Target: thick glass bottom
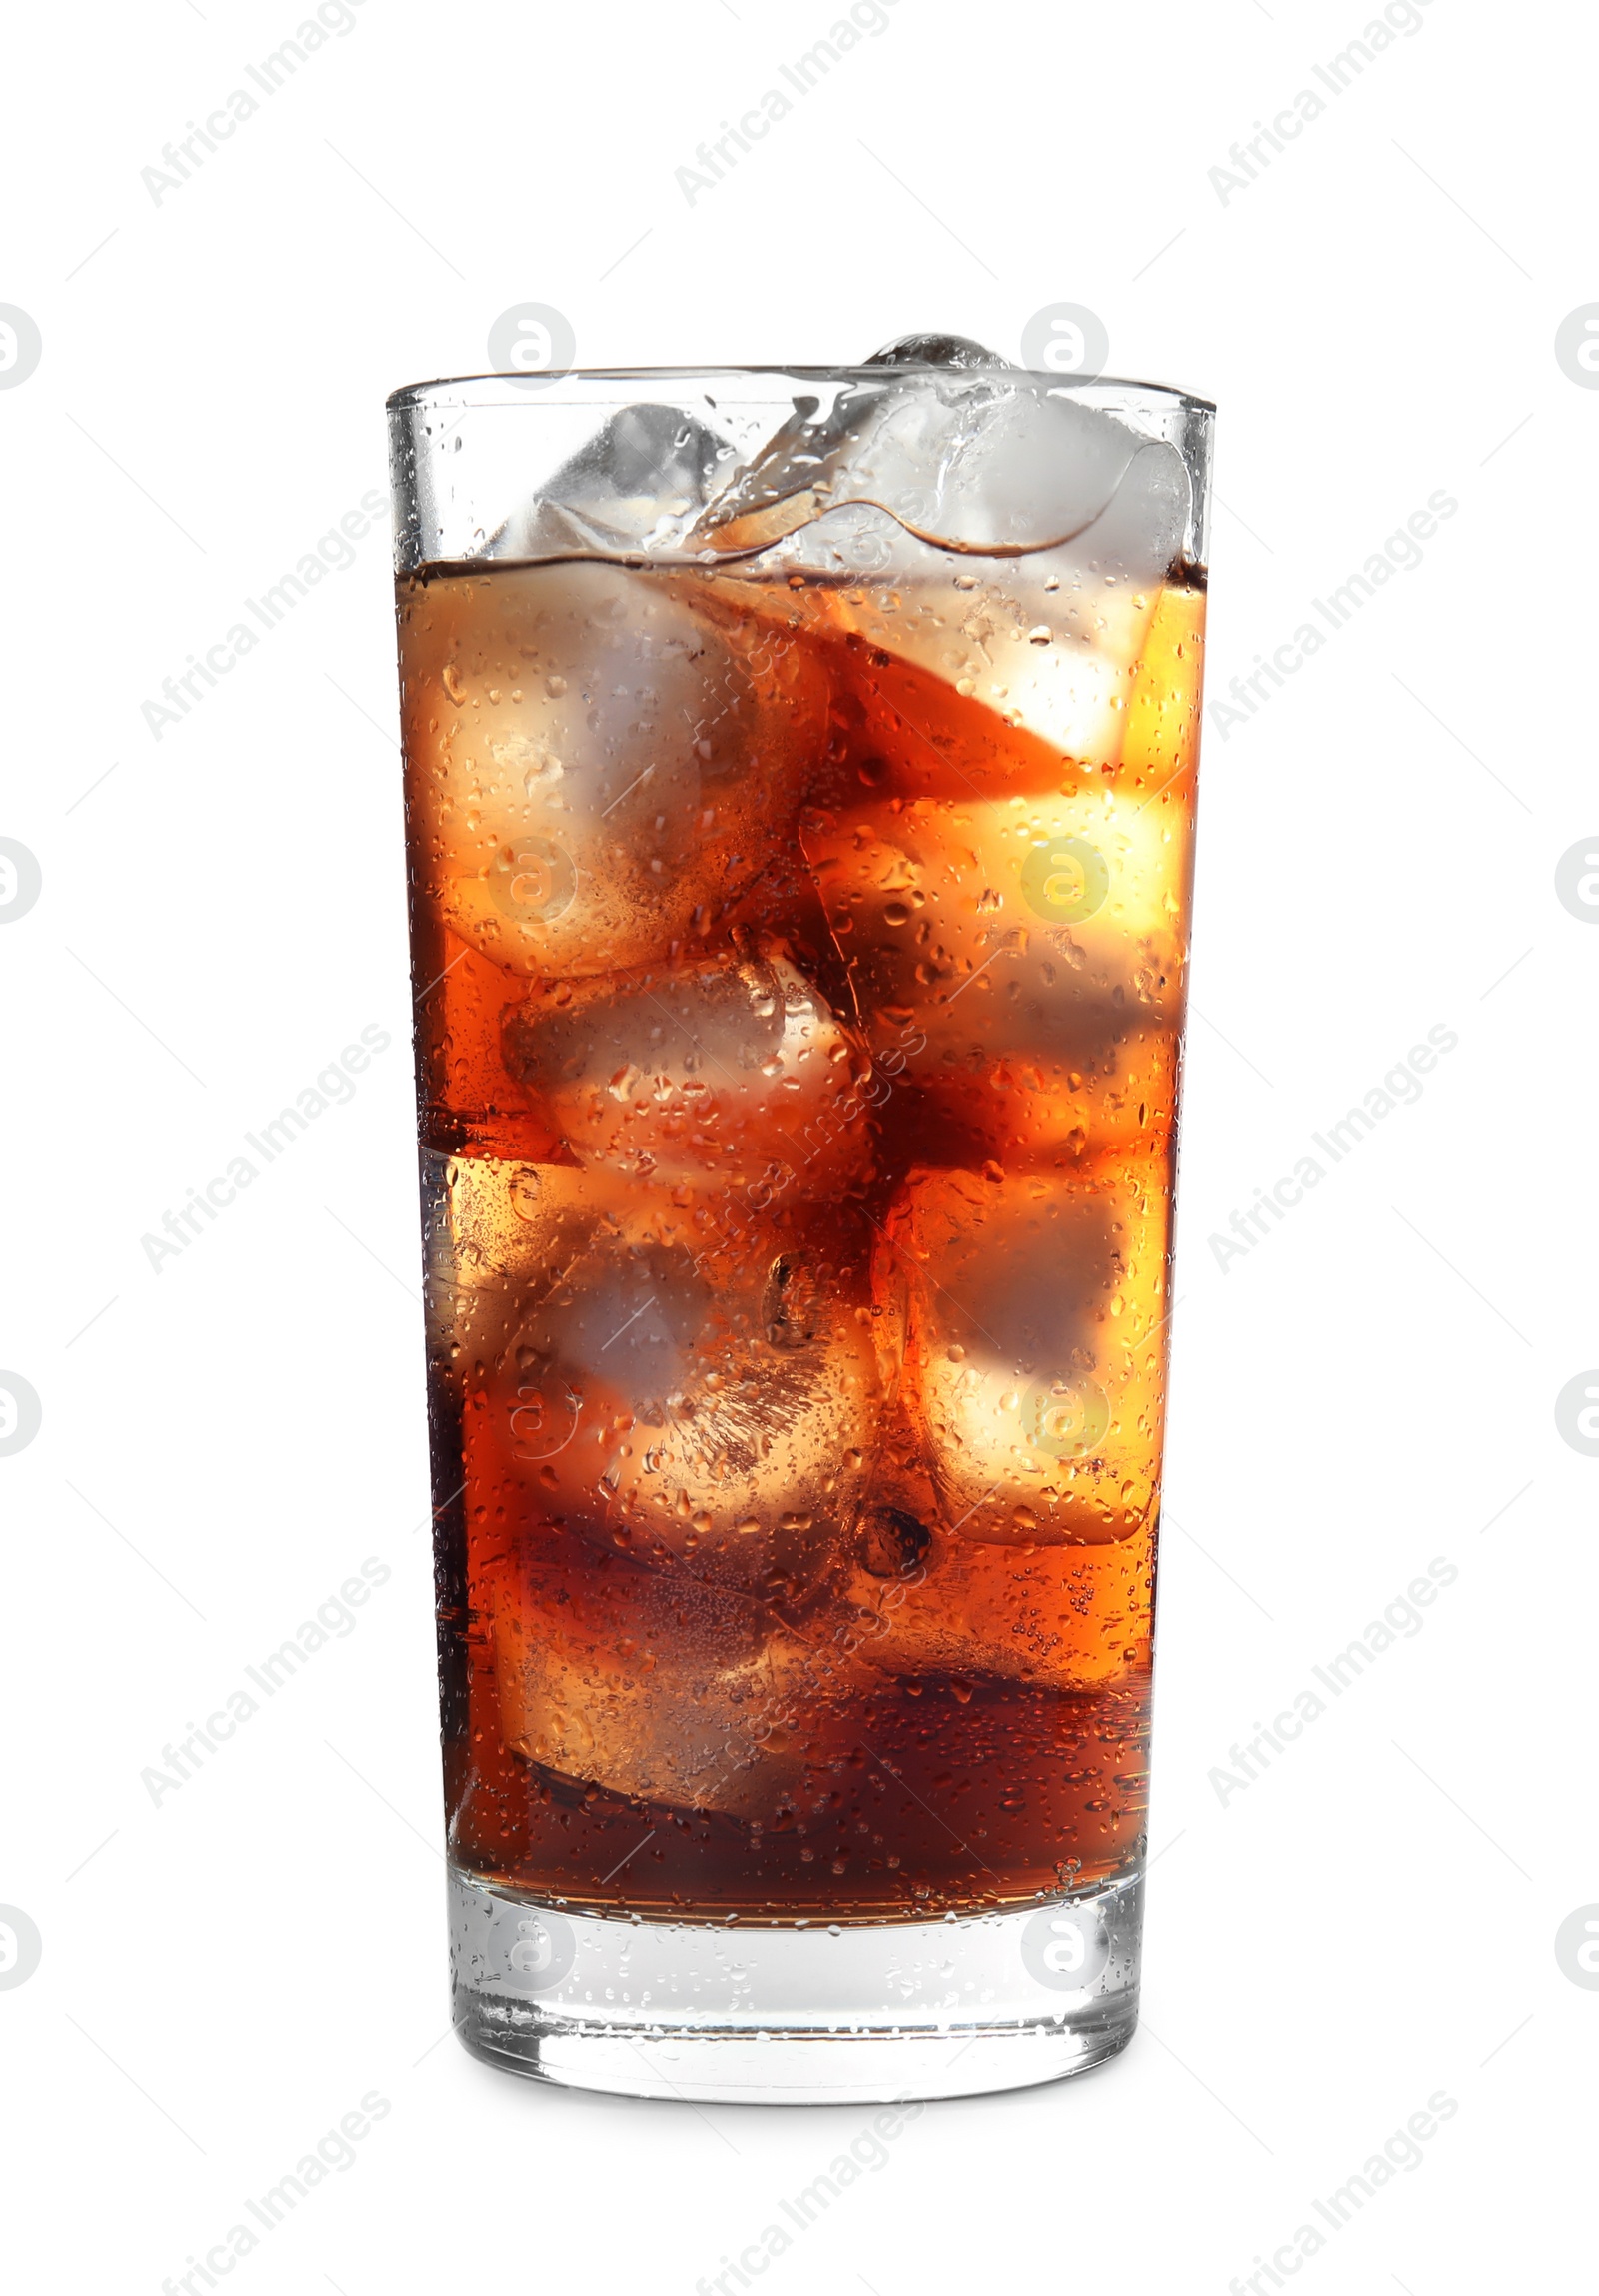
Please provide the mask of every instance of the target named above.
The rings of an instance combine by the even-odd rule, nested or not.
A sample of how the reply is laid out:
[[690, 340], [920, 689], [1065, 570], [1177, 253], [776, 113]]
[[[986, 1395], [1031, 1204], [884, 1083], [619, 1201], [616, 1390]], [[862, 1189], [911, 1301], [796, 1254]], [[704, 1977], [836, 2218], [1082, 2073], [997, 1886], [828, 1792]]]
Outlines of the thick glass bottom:
[[450, 1880], [454, 2018], [466, 2047], [490, 2064], [562, 2085], [662, 2099], [760, 2103], [898, 2103], [1034, 2085], [1090, 2068], [1122, 2049], [1136, 2028], [1142, 1875], [1090, 1892], [978, 1917], [846, 1926], [816, 1923], [661, 1922], [571, 1914], [453, 1869]]

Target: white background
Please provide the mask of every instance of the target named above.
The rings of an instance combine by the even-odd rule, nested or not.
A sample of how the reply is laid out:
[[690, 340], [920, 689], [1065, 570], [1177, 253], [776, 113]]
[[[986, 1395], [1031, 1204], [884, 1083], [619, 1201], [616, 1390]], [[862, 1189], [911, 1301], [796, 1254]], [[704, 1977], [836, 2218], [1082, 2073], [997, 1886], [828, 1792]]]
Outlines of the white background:
[[[384, 525], [159, 742], [140, 709], [386, 476], [382, 398], [403, 381], [480, 370], [492, 321], [530, 299], [570, 317], [582, 362], [849, 361], [908, 328], [955, 328], [1012, 357], [1040, 307], [1070, 300], [1104, 319], [1112, 372], [1179, 384], [1220, 402], [1211, 692], [1270, 652], [1440, 488], [1459, 505], [1424, 551], [1241, 725], [1207, 730], [1170, 1444], [1144, 2031], [1112, 2068], [1054, 2089], [928, 2108], [766, 2276], [780, 2293], [1073, 2285], [1226, 2292], [1441, 2089], [1458, 2111], [1302, 2272], [1315, 2296], [1560, 2285], [1585, 2179], [1598, 1998], [1556, 1965], [1555, 1930], [1599, 1891], [1587, 1772], [1598, 1467], [1556, 1431], [1555, 1395], [1599, 1358], [1592, 1184], [1594, 925], [1556, 900], [1556, 862], [1596, 829], [1589, 645], [1598, 399], [1556, 364], [1557, 325], [1593, 297], [1590, 28], [1577, 16], [1434, 1], [1336, 98], [1313, 75], [1371, 20], [1369, 0], [1103, 6], [903, 0], [732, 174], [689, 202], [675, 174], [838, 20], [838, 0], [434, 8], [370, 0], [190, 178], [154, 201], [140, 174], [297, 28], [296, 0], [101, 2], [13, 20], [1, 295], [40, 328], [38, 370], [0, 396], [8, 676], [0, 829], [38, 856], [44, 893], [0, 938], [9, 1094], [0, 1359], [43, 1399], [38, 1438], [2, 1460], [7, 1763], [0, 1891], [41, 1933], [37, 1973], [0, 1993], [0, 2135], [18, 2287], [152, 2292], [209, 2249], [370, 2090], [389, 2112], [227, 2284], [254, 2296], [497, 2288], [694, 2292], [859, 2135], [865, 2112], [663, 2107], [547, 2092], [479, 2068], [448, 2038], [435, 1717], [391, 614]], [[395, 1040], [339, 1106], [159, 1275], [139, 1241], [369, 1023]], [[140, 1775], [371, 1555], [393, 1572], [359, 1621], [157, 1807]], [[1425, 1084], [1253, 1250], [1221, 1267], [1207, 1241], [1438, 1023], [1460, 1039]], [[1437, 1556], [1458, 1579], [1273, 1766], [1223, 1802], [1211, 1775]], [[1209, 171], [1308, 87], [1325, 111], [1224, 200]]]

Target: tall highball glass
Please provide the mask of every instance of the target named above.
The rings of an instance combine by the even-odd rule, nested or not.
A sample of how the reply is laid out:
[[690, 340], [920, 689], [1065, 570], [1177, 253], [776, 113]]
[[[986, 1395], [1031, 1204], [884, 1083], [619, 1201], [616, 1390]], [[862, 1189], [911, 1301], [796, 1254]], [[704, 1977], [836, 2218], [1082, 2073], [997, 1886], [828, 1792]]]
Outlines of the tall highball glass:
[[508, 375], [414, 386], [391, 401], [455, 2005], [467, 2045], [493, 2062], [564, 2084], [689, 2099], [903, 2100], [1035, 2083], [1095, 2064], [1125, 2044], [1136, 2021], [1155, 1561], [1170, 1291], [1170, 1236], [1205, 604], [1209, 406], [1168, 388], [1017, 371], [962, 343], [920, 338], [860, 367]]

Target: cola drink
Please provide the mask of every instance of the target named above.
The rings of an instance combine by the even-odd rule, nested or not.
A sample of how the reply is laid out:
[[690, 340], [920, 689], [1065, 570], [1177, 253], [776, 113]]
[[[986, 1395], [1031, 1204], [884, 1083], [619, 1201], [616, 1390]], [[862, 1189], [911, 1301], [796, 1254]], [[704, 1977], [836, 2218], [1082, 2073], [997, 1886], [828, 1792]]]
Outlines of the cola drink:
[[[1205, 606], [1202, 407], [1173, 393], [1078, 389], [920, 342], [871, 366], [762, 394], [745, 378], [571, 378], [539, 413], [566, 451], [508, 482], [504, 431], [454, 485], [436, 386], [395, 400], [402, 530], [397, 600], [411, 893], [450, 1860], [463, 1887], [561, 1923], [738, 1924], [794, 1933], [983, 1919], [1100, 1902], [1141, 1869], [1176, 1132]], [[1051, 1942], [1041, 1982], [1082, 1965]]]

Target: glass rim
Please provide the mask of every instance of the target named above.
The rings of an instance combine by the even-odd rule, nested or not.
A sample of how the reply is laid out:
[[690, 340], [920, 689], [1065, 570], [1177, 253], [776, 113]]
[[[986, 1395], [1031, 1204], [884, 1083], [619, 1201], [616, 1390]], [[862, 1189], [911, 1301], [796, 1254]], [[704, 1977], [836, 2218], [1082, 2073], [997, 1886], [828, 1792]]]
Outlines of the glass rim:
[[781, 377], [787, 380], [822, 383], [868, 383], [898, 376], [933, 375], [956, 380], [1023, 380], [1044, 385], [1050, 392], [1118, 395], [1120, 405], [1166, 410], [1174, 408], [1209, 417], [1216, 415], [1215, 403], [1175, 386], [1109, 375], [1078, 377], [1008, 365], [991, 368], [954, 368], [929, 364], [816, 366], [817, 365], [748, 364], [570, 367], [526, 374], [493, 371], [421, 381], [398, 388], [384, 402], [389, 414], [406, 412], [471, 390], [472, 404], [484, 407], [538, 405], [543, 393], [562, 383], [648, 386], [679, 382]]

